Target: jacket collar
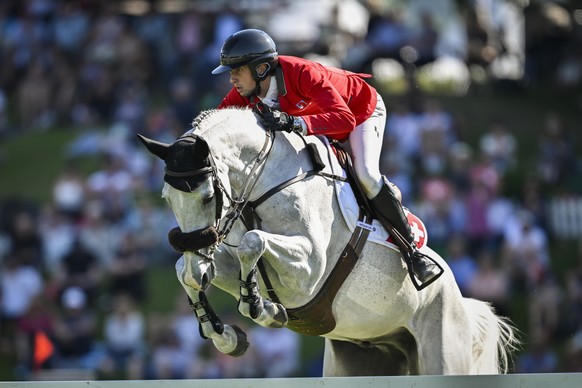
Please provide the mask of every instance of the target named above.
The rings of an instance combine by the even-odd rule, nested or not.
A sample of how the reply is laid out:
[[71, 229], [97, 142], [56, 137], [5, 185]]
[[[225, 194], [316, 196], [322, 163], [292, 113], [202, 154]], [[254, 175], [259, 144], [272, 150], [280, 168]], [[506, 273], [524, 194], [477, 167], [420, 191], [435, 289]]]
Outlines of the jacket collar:
[[276, 69], [275, 76], [277, 84], [277, 87], [280, 95], [284, 96], [288, 93], [287, 92], [283, 75], [283, 73], [282, 69], [279, 65]]

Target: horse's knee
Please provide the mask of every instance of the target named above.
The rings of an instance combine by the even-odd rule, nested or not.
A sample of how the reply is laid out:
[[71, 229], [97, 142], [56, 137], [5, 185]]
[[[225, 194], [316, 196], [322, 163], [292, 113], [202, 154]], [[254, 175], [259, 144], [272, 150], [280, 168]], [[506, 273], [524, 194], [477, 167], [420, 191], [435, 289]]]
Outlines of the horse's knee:
[[266, 242], [261, 234], [256, 231], [248, 231], [243, 237], [239, 245], [238, 250], [238, 255], [240, 260], [249, 259], [254, 260], [261, 256], [261, 254], [265, 251], [266, 247]]
[[176, 275], [179, 281], [183, 284], [185, 284], [185, 279], [184, 275], [185, 271], [185, 261], [184, 256], [182, 256], [177, 260], [175, 265]]

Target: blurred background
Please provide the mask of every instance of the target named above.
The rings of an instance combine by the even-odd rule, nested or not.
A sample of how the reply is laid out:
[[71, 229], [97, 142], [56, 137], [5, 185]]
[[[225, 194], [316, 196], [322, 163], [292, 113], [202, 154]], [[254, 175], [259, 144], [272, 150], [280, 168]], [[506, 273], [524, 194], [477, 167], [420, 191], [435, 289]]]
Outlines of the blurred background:
[[217, 64], [222, 43], [229, 35], [243, 28], [262, 28], [275, 39], [280, 54], [302, 56], [329, 65], [375, 75], [371, 81], [386, 100], [389, 113], [380, 168], [403, 192], [404, 204], [423, 219], [429, 231], [429, 244], [449, 262], [463, 294], [491, 302], [499, 314], [510, 317], [521, 331], [523, 346], [515, 355], [512, 373], [582, 372], [582, 57], [582, 1], [500, 0], [238, 0], [119, 0], [1, 0], [0, 5], [0, 380], [69, 379], [156, 379], [321, 376], [322, 339], [262, 328], [236, 314], [236, 300], [213, 288], [208, 294], [223, 320], [246, 329], [252, 346], [241, 359], [222, 355], [198, 336], [198, 326], [173, 271], [178, 255], [168, 246], [166, 234], [176, 223], [160, 197], [164, 168], [136, 143], [135, 132], [169, 143], [188, 129], [199, 111], [215, 107], [230, 87], [227, 76], [209, 75]]

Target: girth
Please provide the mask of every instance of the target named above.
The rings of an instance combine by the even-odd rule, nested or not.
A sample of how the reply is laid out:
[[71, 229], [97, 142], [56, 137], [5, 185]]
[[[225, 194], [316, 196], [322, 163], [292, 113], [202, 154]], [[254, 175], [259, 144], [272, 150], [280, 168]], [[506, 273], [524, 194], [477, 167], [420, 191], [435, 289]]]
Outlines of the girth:
[[[301, 334], [319, 336], [330, 332], [335, 328], [336, 323], [332, 308], [334, 300], [339, 290], [361, 257], [361, 253], [368, 238], [371, 229], [367, 227], [373, 220], [365, 215], [363, 211], [360, 211], [359, 221], [349, 241], [346, 245], [336, 264], [328, 276], [320, 290], [312, 300], [303, 306], [296, 308], [286, 310], [288, 315], [289, 320], [286, 326], [290, 329]], [[258, 265], [262, 275], [261, 269], [262, 265]]]

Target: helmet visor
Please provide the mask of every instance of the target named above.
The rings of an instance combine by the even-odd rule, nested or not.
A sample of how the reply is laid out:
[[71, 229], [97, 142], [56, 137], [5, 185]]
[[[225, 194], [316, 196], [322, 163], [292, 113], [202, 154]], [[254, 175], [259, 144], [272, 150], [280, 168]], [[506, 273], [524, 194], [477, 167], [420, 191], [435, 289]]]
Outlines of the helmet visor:
[[229, 71], [233, 68], [232, 67], [223, 65], [220, 65], [214, 69], [211, 73], [216, 75], [217, 74], [221, 74]]

